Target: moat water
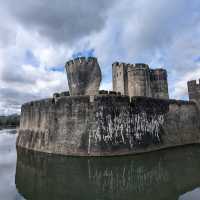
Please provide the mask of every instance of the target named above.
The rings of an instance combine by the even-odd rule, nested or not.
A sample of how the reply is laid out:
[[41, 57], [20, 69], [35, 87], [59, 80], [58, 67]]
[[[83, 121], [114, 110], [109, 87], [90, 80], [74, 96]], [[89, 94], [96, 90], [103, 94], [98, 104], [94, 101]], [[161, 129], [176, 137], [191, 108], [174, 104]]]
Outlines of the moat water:
[[20, 149], [16, 150], [15, 145], [17, 135], [15, 130], [0, 130], [0, 200], [20, 200], [24, 199], [31, 200], [108, 200], [127, 200], [131, 199], [138, 200], [200, 200], [200, 146], [189, 146], [134, 156], [110, 158], [72, 158], [60, 156], [52, 156], [45, 154], [29, 152]]

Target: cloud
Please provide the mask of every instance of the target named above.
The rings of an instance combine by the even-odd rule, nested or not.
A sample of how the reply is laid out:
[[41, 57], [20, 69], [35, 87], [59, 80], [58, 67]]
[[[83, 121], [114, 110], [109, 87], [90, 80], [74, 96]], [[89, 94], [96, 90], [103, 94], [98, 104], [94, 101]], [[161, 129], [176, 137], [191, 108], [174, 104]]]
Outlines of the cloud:
[[170, 91], [173, 93], [171, 94], [175, 99], [179, 99], [181, 97], [186, 97], [188, 94], [187, 81], [190, 80], [199, 80], [200, 78], [200, 65], [198, 65], [198, 68], [194, 69], [196, 70], [186, 72], [183, 76], [180, 76], [177, 80], [175, 84], [176, 84], [176, 87], [174, 87], [174, 90]]
[[17, 0], [13, 1], [11, 0], [1, 2], [3, 6], [16, 21], [26, 29], [28, 29], [34, 32], [37, 32], [43, 36], [49, 38], [52, 42], [59, 43], [65, 43], [69, 44], [93, 32], [97, 32], [103, 28], [105, 21], [105, 10], [109, 8], [112, 4], [114, 0], [103, 0], [99, 1], [89, 0], [80, 1], [68, 0], [53, 1], [49, 2], [48, 0], [39, 1], [41, 0]]
[[[170, 91], [172, 98], [184, 98], [187, 93], [186, 87], [187, 83], [186, 78], [184, 82], [185, 87], [180, 87], [179, 82], [180, 82], [179, 78], [191, 73], [191, 78], [195, 78], [192, 72], [199, 67], [193, 60], [199, 56], [200, 48], [200, 41], [199, 37], [200, 33], [200, 14], [197, 8], [200, 6], [200, 2], [195, 0], [190, 4], [184, 0], [171, 1], [163, 0], [158, 0], [152, 1], [138, 0], [134, 1], [126, 0], [115, 5], [115, 6], [111, 11], [106, 24], [106, 28], [105, 28], [94, 36], [90, 43], [90, 47], [93, 48], [103, 64], [103, 71], [106, 77], [108, 76], [111, 80], [111, 63], [116, 60], [132, 63], [139, 62], [149, 63], [153, 68], [155, 67], [162, 66], [168, 70]], [[180, 90], [182, 90], [182, 92], [175, 93]]]
[[67, 90], [67, 81], [64, 66], [67, 60], [80, 55], [92, 55], [97, 56], [102, 69], [103, 81], [101, 85], [101, 89], [111, 89], [112, 85], [111, 76], [112, 78], [111, 66], [112, 62], [117, 61], [133, 63], [138, 62], [143, 62], [148, 64], [153, 68], [161, 66], [168, 70], [170, 94], [171, 98], [187, 98], [187, 81], [190, 79], [196, 79], [200, 77], [199, 68], [200, 44], [200, 15], [199, 11], [200, 3], [198, 0], [194, 0], [188, 4], [188, 0], [178, 0], [174, 1], [162, 0], [126, 0], [122, 1], [90, 0], [78, 1], [68, 0], [54, 1], [24, 0], [22, 1], [0, 0], [1, 4], [0, 10], [2, 21], [0, 29], [0, 112], [8, 113], [18, 111], [22, 103], [32, 100], [51, 96], [53, 92]]
[[0, 95], [1, 103], [5, 111], [4, 113], [11, 113], [16, 110], [17, 111], [19, 111], [20, 105], [28, 101], [32, 101], [41, 98], [47, 98], [51, 97], [53, 93], [67, 90], [68, 86], [67, 85], [67, 80], [66, 75], [64, 72], [56, 71], [50, 71], [46, 70], [43, 68], [37, 68], [33, 66], [29, 65], [22, 65], [21, 74], [23, 71], [23, 77], [25, 77], [25, 79], [21, 78], [21, 77], [14, 79], [10, 80], [6, 79], [6, 81], [2, 82], [3, 87], [0, 87]]

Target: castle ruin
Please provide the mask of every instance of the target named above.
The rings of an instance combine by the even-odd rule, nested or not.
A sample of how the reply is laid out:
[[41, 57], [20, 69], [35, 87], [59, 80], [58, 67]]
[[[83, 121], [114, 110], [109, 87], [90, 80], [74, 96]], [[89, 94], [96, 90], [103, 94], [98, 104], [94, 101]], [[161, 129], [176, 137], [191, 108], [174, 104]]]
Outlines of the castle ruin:
[[200, 80], [199, 78], [199, 82], [198, 84], [196, 80], [194, 80], [188, 81], [187, 86], [188, 84], [188, 88], [189, 100], [192, 101], [197, 101], [195, 102], [200, 103]]
[[98, 94], [98, 92], [100, 84], [102, 77], [100, 67], [98, 63], [97, 58], [91, 57], [88, 58], [82, 57], [72, 60], [68, 61], [65, 66], [67, 74], [68, 79], [68, 83], [70, 94], [71, 96], [80, 95], [94, 95]]
[[78, 156], [104, 156], [134, 154], [183, 145], [190, 144], [200, 143], [200, 112], [197, 101], [200, 99], [200, 85], [193, 81], [188, 82], [189, 96], [192, 101], [170, 100], [168, 95], [167, 74], [166, 70], [162, 69], [150, 69], [148, 65], [144, 64], [134, 64], [114, 63], [112, 67], [113, 73], [113, 91], [99, 91], [99, 87], [101, 80], [101, 71], [98, 62], [96, 58], [88, 57], [90, 58], [78, 58], [67, 62], [65, 66], [68, 78], [69, 92], [55, 93], [52, 98], [29, 102], [22, 105], [21, 111], [20, 126], [16, 143], [18, 147], [25, 148], [31, 150], [49, 153]]
[[140, 63], [138, 64], [130, 64], [115, 62], [112, 66], [112, 71], [113, 89], [114, 91], [119, 92], [124, 95], [133, 96], [140, 96], [157, 98], [162, 99], [169, 99], [168, 88], [167, 76], [167, 72], [166, 70], [161, 68], [159, 69], [150, 69], [148, 65]]

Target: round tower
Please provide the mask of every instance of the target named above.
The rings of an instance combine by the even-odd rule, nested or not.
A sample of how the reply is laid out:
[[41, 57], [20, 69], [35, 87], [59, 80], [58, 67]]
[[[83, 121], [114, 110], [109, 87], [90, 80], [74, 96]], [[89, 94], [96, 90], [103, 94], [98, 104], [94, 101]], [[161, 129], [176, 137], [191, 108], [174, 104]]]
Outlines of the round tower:
[[128, 95], [128, 86], [127, 69], [127, 65], [126, 63], [122, 63], [116, 62], [112, 64], [112, 75], [113, 87], [113, 91], [119, 92], [123, 95]]
[[151, 97], [152, 95], [151, 96], [150, 78], [150, 72], [149, 67], [147, 64], [137, 63], [139, 64], [129, 65], [128, 70], [128, 90], [129, 96], [140, 96]]
[[168, 86], [167, 75], [167, 71], [165, 69], [159, 68], [157, 69], [155, 69], [151, 70], [151, 74], [150, 78], [151, 80], [152, 96], [154, 98], [165, 99], [169, 99]]
[[84, 58], [86, 57], [81, 57], [67, 62], [65, 66], [67, 74], [69, 88], [70, 94], [71, 96], [78, 95], [90, 95], [92, 96], [98, 94], [98, 92], [100, 84], [102, 77], [100, 67], [98, 63], [97, 58], [92, 57]]

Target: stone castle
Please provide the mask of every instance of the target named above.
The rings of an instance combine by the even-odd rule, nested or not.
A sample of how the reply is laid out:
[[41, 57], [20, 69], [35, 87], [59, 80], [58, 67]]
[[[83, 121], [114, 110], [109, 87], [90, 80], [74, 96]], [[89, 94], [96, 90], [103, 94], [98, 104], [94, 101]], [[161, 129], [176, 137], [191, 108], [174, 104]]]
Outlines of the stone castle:
[[119, 92], [124, 95], [133, 96], [141, 96], [157, 98], [164, 99], [168, 99], [169, 97], [168, 91], [167, 72], [166, 70], [161, 68], [159, 69], [150, 69], [148, 65], [144, 64], [128, 64], [116, 62], [112, 64], [112, 74], [113, 86], [113, 90]]
[[175, 100], [169, 99], [167, 79], [167, 72], [163, 69], [150, 69], [148, 65], [144, 64], [137, 64], [131, 65], [117, 62], [112, 65], [113, 81], [113, 91], [98, 91], [102, 77], [100, 67], [96, 58], [85, 58], [81, 57], [67, 62], [65, 66], [67, 74], [69, 88], [69, 92], [57, 93], [51, 98], [30, 102], [22, 105], [21, 112], [20, 127], [18, 131], [17, 146], [31, 150], [58, 154], [78, 156], [104, 156], [133, 154], [152, 151], [177, 146], [189, 144], [200, 143], [200, 112], [199, 108], [200, 90], [200, 86], [194, 81], [188, 82], [188, 86], [190, 101]]

